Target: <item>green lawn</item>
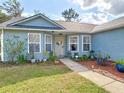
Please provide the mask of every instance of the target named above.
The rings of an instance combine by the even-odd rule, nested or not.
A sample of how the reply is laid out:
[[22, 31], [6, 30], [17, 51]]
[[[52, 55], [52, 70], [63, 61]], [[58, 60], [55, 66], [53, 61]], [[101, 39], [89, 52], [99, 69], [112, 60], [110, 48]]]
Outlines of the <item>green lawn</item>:
[[24, 65], [14, 66], [8, 65], [10, 66], [5, 66], [0, 64], [0, 93], [108, 93], [103, 89], [99, 87], [91, 82], [71, 71], [66, 67], [62, 65], [41, 64], [33, 65]]

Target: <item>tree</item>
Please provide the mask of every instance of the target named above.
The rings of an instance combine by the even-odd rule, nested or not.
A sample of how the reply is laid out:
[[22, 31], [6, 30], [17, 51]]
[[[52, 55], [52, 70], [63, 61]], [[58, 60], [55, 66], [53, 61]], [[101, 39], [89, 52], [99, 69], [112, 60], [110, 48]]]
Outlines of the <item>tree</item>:
[[20, 2], [17, 0], [7, 0], [9, 1], [5, 1], [2, 5], [1, 7], [0, 5], [1, 9], [5, 10], [8, 14], [14, 17], [21, 16], [22, 13], [24, 9], [23, 6], [22, 8]]
[[62, 12], [62, 16], [66, 19], [64, 20], [70, 22], [73, 21], [79, 21], [79, 17], [78, 19], [79, 15], [74, 9], [71, 8]]
[[12, 18], [10, 17], [12, 16], [9, 16], [2, 12], [2, 10], [0, 10], [0, 23], [2, 23]]
[[42, 12], [40, 10], [36, 10], [35, 8], [34, 13], [34, 14], [38, 14]]
[[41, 13], [43, 13], [41, 14], [45, 16], [45, 13], [40, 10], [36, 10], [35, 8], [34, 13], [35, 15]]

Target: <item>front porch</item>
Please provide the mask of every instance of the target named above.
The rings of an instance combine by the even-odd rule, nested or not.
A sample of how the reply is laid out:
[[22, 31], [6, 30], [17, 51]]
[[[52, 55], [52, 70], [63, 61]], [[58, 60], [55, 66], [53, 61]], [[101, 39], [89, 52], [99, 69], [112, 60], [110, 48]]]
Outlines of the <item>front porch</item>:
[[84, 55], [88, 55], [88, 54], [91, 49], [91, 36], [86, 34], [82, 34], [70, 33], [72, 34], [68, 33], [63, 33], [65, 34], [60, 33], [58, 34], [52, 34], [53, 39], [52, 37], [53, 42], [52, 40], [53, 43], [52, 48], [53, 46], [53, 51], [56, 55], [59, 59], [60, 58], [72, 56], [76, 53], [80, 56]]

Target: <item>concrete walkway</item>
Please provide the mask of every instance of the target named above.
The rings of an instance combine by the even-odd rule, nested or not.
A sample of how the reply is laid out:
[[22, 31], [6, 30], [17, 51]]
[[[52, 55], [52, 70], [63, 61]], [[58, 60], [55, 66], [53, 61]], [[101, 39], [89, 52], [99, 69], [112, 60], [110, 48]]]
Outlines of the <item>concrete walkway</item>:
[[101, 87], [111, 92], [112, 93], [124, 93], [124, 83], [122, 83], [111, 78], [109, 78], [103, 75], [92, 71], [87, 69], [87, 68], [81, 65], [80, 64], [73, 61], [69, 59], [60, 59], [61, 63], [62, 62], [68, 67], [75, 72], [88, 79], [95, 83]]

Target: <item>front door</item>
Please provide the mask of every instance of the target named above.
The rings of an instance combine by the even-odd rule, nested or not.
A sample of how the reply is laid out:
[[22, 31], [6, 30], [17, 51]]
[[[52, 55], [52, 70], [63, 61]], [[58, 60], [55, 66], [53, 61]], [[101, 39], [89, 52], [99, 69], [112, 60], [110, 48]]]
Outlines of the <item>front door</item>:
[[65, 40], [64, 42], [65, 38], [64, 36], [55, 36], [55, 52], [57, 56], [57, 57], [61, 58], [64, 57], [64, 46]]

